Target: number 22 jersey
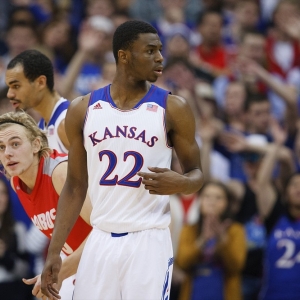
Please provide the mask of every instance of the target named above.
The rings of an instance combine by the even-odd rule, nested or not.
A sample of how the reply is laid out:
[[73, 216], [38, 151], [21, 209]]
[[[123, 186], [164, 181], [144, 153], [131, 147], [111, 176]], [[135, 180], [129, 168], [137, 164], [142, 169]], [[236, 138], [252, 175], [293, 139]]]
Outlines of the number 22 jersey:
[[167, 228], [170, 222], [170, 215], [169, 196], [151, 195], [141, 182], [142, 178], [138, 177], [137, 172], [149, 172], [148, 167], [170, 168], [172, 149], [167, 143], [167, 135], [165, 125], [165, 113], [167, 99], [169, 92], [153, 85], [142, 99], [132, 109], [124, 111], [117, 107], [110, 96], [110, 85], [91, 93], [83, 131], [85, 148], [87, 152], [87, 164], [89, 180], [89, 192], [93, 208], [91, 216], [92, 225], [104, 231], [117, 233], [139, 231], [154, 228]]

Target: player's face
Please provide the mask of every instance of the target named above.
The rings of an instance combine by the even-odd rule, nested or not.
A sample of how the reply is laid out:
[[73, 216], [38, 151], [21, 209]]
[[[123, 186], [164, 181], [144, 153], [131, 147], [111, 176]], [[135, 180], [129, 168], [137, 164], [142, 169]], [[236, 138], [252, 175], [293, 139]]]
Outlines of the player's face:
[[209, 184], [202, 190], [200, 198], [201, 203], [201, 207], [200, 211], [203, 216], [212, 215], [219, 217], [224, 213], [227, 207], [227, 200], [225, 192], [222, 188], [218, 186], [213, 184]]
[[11, 176], [19, 176], [26, 173], [35, 166], [34, 164], [38, 150], [33, 145], [26, 135], [26, 129], [21, 125], [13, 124], [1, 130], [0, 131], [0, 160], [7, 173]]
[[288, 202], [291, 206], [292, 205], [300, 207], [300, 175], [295, 175], [290, 181], [287, 188], [287, 196]]
[[9, 89], [7, 95], [7, 96], [15, 109], [21, 109], [26, 110], [30, 108], [34, 108], [37, 104], [36, 95], [38, 95], [37, 85], [36, 81], [30, 82], [25, 76], [23, 71], [23, 67], [20, 65], [16, 65], [15, 67], [6, 71], [6, 83]]
[[162, 49], [162, 44], [157, 34], [149, 33], [145, 34], [140, 34], [138, 39], [134, 42], [130, 51], [130, 55], [129, 76], [131, 76], [137, 80], [143, 81], [146, 80], [151, 82], [155, 82], [162, 74], [163, 66], [163, 57], [161, 53]]

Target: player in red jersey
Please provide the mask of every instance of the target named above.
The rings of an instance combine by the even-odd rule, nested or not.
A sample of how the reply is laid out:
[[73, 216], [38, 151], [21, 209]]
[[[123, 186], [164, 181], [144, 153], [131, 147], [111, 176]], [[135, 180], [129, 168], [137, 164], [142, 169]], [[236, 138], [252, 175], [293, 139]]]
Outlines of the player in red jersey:
[[[0, 160], [4, 168], [5, 174], [11, 178], [11, 185], [16, 192], [24, 209], [33, 222], [47, 237], [51, 238], [58, 204], [58, 199], [66, 179], [68, 161], [67, 163], [68, 156], [65, 154], [60, 154], [55, 150], [51, 150], [48, 146], [48, 141], [46, 136], [37, 126], [35, 122], [29, 115], [24, 112], [11, 112], [0, 116]], [[60, 274], [61, 281], [68, 277], [63, 283], [60, 293], [63, 300], [68, 300], [72, 298], [74, 285], [73, 284], [74, 278], [68, 276], [75, 274], [84, 242], [91, 230], [89, 223], [89, 218], [92, 207], [88, 198], [62, 250], [62, 258], [69, 256], [63, 263], [63, 270]], [[40, 291], [40, 274], [34, 278], [29, 280], [23, 280], [28, 284], [34, 284], [33, 295], [47, 299]]]

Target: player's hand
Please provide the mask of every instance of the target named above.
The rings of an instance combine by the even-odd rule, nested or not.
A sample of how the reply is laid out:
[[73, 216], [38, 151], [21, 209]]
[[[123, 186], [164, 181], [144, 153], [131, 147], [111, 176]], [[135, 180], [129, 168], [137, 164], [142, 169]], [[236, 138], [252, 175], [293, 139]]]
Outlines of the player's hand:
[[[47, 300], [47, 296], [45, 296], [42, 294], [41, 287], [41, 275], [38, 275], [33, 278], [27, 279], [23, 278], [22, 280], [25, 284], [30, 285], [34, 284], [34, 286], [32, 290], [32, 295], [39, 299]], [[52, 299], [54, 298], [49, 298]]]
[[61, 299], [58, 288], [57, 287], [59, 282], [58, 275], [61, 268], [62, 261], [60, 256], [59, 254], [55, 255], [52, 255], [48, 254], [45, 265], [43, 271], [41, 275], [41, 286], [42, 294], [48, 297], [48, 298], [56, 300], [57, 299]]
[[143, 172], [138, 172], [137, 175], [143, 178], [142, 183], [147, 191], [148, 189], [150, 194], [165, 195], [169, 195], [179, 193], [181, 193], [186, 182], [186, 178], [184, 176], [177, 173], [169, 169], [165, 168], [151, 167], [147, 168], [153, 173]]

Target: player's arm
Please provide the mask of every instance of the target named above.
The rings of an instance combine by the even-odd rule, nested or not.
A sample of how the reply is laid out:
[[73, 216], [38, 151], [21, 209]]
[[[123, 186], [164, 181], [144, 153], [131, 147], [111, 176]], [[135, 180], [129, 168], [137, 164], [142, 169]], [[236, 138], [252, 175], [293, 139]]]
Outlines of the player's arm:
[[64, 146], [68, 149], [70, 148], [70, 144], [66, 133], [65, 126], [65, 119], [63, 119], [60, 123], [57, 129], [57, 132], [60, 139]]
[[200, 160], [200, 151], [195, 138], [195, 121], [194, 116], [187, 102], [181, 97], [170, 95], [168, 98], [166, 112], [166, 123], [169, 141], [174, 148], [178, 157], [183, 173], [183, 175], [177, 173], [171, 170], [164, 168], [160, 168], [153, 166], [149, 167], [149, 169], [152, 173], [140, 172], [137, 174], [143, 178], [142, 184], [143, 183], [150, 194], [168, 195], [177, 193], [190, 194], [199, 190], [203, 184], [203, 177]]
[[[56, 191], [58, 195], [60, 195], [63, 189], [67, 176], [68, 163], [69, 162], [65, 161], [55, 166], [57, 167], [53, 170], [52, 177], [52, 181], [54, 188]], [[80, 215], [85, 222], [90, 225], [90, 217], [92, 209], [92, 207], [90, 199], [87, 193], [84, 203], [80, 212]]]
[[[61, 269], [59, 273], [57, 286], [56, 287], [59, 291], [64, 280], [75, 274], [76, 274], [79, 263], [87, 238], [86, 238], [78, 248], [70, 255], [63, 260]], [[41, 289], [41, 275], [39, 274], [33, 278], [27, 279], [23, 278], [23, 282], [28, 285], [33, 285], [34, 283], [34, 286], [32, 290], [32, 294], [37, 298], [42, 298], [43, 296]], [[57, 295], [53, 295], [55, 300], [59, 298], [59, 294], [55, 294]]]
[[68, 157], [68, 166], [67, 177], [59, 199], [55, 224], [51, 241], [49, 247], [44, 269], [41, 276], [42, 282], [42, 293], [50, 298], [50, 293], [57, 294], [58, 292], [52, 285], [58, 282], [58, 275], [61, 265], [60, 252], [82, 208], [86, 195], [88, 184], [86, 152], [83, 143], [83, 126], [89, 95], [78, 98], [73, 101], [69, 107], [65, 121], [65, 125], [67, 136], [70, 142], [70, 147]]

